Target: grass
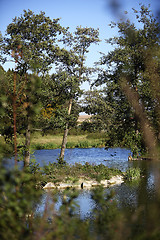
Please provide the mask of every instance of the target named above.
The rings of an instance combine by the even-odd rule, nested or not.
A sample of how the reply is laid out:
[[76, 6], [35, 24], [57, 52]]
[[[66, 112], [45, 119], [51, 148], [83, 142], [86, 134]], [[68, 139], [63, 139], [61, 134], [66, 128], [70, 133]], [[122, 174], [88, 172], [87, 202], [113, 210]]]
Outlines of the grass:
[[[105, 144], [105, 140], [103, 136], [101, 139], [99, 135], [97, 139], [95, 136], [92, 138], [88, 138], [88, 135], [87, 134], [83, 135], [68, 135], [67, 142], [67, 148], [81, 148], [100, 147], [104, 147]], [[63, 136], [59, 134], [60, 135], [46, 135], [42, 136], [40, 133], [36, 133], [32, 135], [31, 144], [31, 148], [34, 149], [53, 149], [60, 148], [62, 142]], [[22, 142], [22, 139], [21, 140]]]
[[65, 178], [65, 182], [69, 181], [74, 182], [78, 181], [79, 179], [92, 180], [100, 181], [104, 179], [109, 179], [113, 176], [118, 175], [122, 175], [121, 171], [117, 169], [108, 168], [108, 167], [102, 164], [98, 165], [92, 165], [87, 163], [84, 165], [77, 163], [76, 164], [71, 166], [67, 164], [66, 165], [62, 165], [55, 163], [49, 163], [49, 164], [45, 166], [42, 168], [42, 172], [44, 177], [44, 183], [50, 182], [50, 181], [55, 183], [59, 182], [63, 182]]

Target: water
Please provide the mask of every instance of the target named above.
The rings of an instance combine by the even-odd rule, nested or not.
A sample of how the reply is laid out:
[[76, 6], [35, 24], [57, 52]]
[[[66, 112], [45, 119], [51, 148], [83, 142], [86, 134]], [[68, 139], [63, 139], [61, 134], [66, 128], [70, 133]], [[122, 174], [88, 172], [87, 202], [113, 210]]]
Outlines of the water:
[[[106, 193], [109, 193], [112, 188], [115, 192], [115, 198], [119, 205], [128, 208], [136, 207], [140, 204], [144, 204], [155, 199], [156, 185], [155, 173], [155, 169], [159, 171], [160, 170], [160, 166], [151, 162], [143, 161], [136, 161], [128, 162], [128, 157], [131, 153], [129, 149], [115, 148], [107, 150], [103, 148], [92, 148], [84, 149], [76, 148], [74, 149], [66, 149], [65, 156], [65, 161], [70, 164], [78, 163], [85, 164], [87, 162], [91, 164], [103, 164], [111, 168], [117, 168], [122, 171], [126, 171], [130, 167], [138, 167], [143, 171], [144, 177], [140, 182], [128, 184], [124, 183], [119, 186], [115, 186], [109, 189], [105, 189]], [[90, 216], [92, 209], [96, 207], [96, 203], [91, 196], [91, 191], [83, 189], [84, 190], [79, 190], [79, 195], [76, 199], [76, 203], [80, 206], [78, 207], [75, 212], [80, 214], [80, 217], [83, 218]], [[38, 163], [42, 166], [51, 162], [57, 162], [57, 158], [60, 152], [59, 148], [54, 150], [39, 150], [35, 151], [34, 156]], [[52, 191], [46, 192], [43, 196], [41, 205], [38, 206], [37, 211], [42, 213], [49, 198], [50, 203], [53, 200]], [[58, 213], [59, 210], [62, 204], [63, 195], [63, 191], [60, 191], [57, 196], [57, 200], [54, 206], [54, 210]]]
[[[111, 148], [107, 150], [104, 148], [75, 148], [71, 149], [66, 149], [65, 154], [64, 160], [69, 164], [74, 165], [72, 164], [78, 163], [85, 164], [85, 162], [87, 162], [91, 164], [103, 164], [111, 168], [116, 168], [122, 170], [120, 171], [124, 171], [130, 166], [132, 166], [132, 162], [128, 162], [128, 157], [131, 153], [132, 152], [128, 149], [122, 148]], [[41, 167], [50, 163], [58, 162], [57, 161], [57, 160], [60, 154], [60, 149], [52, 149], [50, 150], [35, 150], [33, 154], [31, 155], [31, 159], [35, 159], [36, 161], [40, 166]], [[11, 167], [15, 166], [14, 165], [14, 159], [13, 157], [9, 159], [4, 159], [5, 164], [10, 166]], [[20, 167], [23, 167], [23, 162], [19, 161], [21, 162], [18, 163]]]
[[[69, 164], [73, 164], [78, 163], [85, 164], [85, 162], [87, 162], [91, 164], [103, 164], [111, 168], [117, 168], [121, 170], [121, 171], [125, 171], [132, 163], [128, 161], [128, 157], [131, 153], [129, 149], [118, 148], [114, 148], [107, 150], [103, 148], [89, 148], [83, 149], [79, 148], [75, 148], [73, 149], [66, 149], [65, 154], [64, 160]], [[55, 149], [53, 150], [37, 150], [34, 152], [34, 156], [37, 162], [42, 166], [45, 164], [56, 162], [58, 157], [60, 153], [60, 149]]]
[[[110, 149], [106, 150], [103, 148], [92, 148], [84, 149], [76, 148], [74, 149], [66, 149], [65, 154], [65, 161], [69, 164], [73, 164], [78, 163], [85, 164], [85, 162], [92, 164], [103, 164], [111, 168], [117, 168], [122, 171], [126, 171], [130, 167], [138, 167], [142, 170], [144, 177], [140, 182], [128, 184], [124, 183], [119, 186], [113, 187], [115, 194], [115, 198], [119, 205], [128, 208], [136, 207], [142, 204], [148, 204], [148, 202], [155, 200], [157, 186], [159, 186], [159, 182], [157, 185], [157, 171], [159, 175], [160, 169], [160, 164], [147, 161], [136, 161], [128, 162], [128, 157], [131, 153], [129, 149], [115, 148]], [[76, 199], [76, 203], [80, 206], [76, 208], [76, 212], [81, 214], [80, 215], [82, 219], [90, 215], [92, 209], [96, 207], [96, 204], [91, 197], [91, 191], [83, 189], [79, 191], [79, 195]], [[45, 165], [49, 163], [57, 162], [57, 159], [60, 153], [60, 149], [55, 149], [53, 150], [36, 150], [33, 156], [39, 164], [41, 166]], [[53, 198], [52, 191], [45, 191], [40, 205], [38, 206], [37, 211], [39, 213], [43, 213], [45, 207], [47, 202], [53, 203]], [[63, 195], [63, 191], [57, 193], [57, 200], [54, 206], [54, 211], [58, 212], [62, 204]], [[13, 158], [7, 160], [11, 167], [14, 163]], [[111, 189], [104, 190], [109, 193]], [[22, 162], [20, 162], [20, 163], [22, 167]]]

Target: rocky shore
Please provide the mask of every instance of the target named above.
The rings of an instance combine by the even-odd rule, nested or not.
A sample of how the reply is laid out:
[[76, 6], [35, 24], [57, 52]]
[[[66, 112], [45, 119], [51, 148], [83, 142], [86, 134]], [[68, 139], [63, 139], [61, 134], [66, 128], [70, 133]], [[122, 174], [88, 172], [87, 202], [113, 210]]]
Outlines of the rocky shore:
[[107, 179], [103, 180], [100, 181], [100, 182], [92, 180], [79, 179], [79, 181], [75, 182], [57, 183], [56, 184], [52, 182], [48, 182], [43, 188], [44, 189], [57, 189], [74, 188], [79, 188], [81, 189], [86, 188], [90, 188], [95, 187], [101, 185], [105, 187], [108, 187], [112, 185], [119, 185], [124, 182], [123, 177], [124, 176], [118, 175], [116, 176], [114, 176], [108, 180]]

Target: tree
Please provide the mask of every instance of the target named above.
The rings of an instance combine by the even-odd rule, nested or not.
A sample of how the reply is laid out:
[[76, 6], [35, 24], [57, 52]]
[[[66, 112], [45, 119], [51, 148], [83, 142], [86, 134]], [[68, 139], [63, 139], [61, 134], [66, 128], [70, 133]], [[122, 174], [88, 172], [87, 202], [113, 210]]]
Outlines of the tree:
[[[143, 137], [148, 149], [152, 144], [152, 148], [154, 148], [153, 144], [149, 143], [149, 135], [152, 142], [155, 142], [154, 133], [150, 131], [149, 122], [154, 123], [154, 127], [158, 128], [159, 96], [158, 92], [154, 89], [156, 84], [159, 90], [159, 55], [159, 25], [156, 19], [154, 18], [149, 9], [142, 5], [140, 11], [133, 9], [140, 27], [136, 29], [136, 25], [127, 19], [120, 22], [111, 24], [112, 27], [118, 27], [120, 36], [109, 39], [107, 43], [115, 44], [116, 48], [101, 58], [101, 64], [107, 66], [106, 70], [99, 78], [97, 82], [106, 84], [106, 95], [108, 100], [116, 110], [115, 117], [112, 128], [112, 136], [116, 137], [115, 139], [111, 138], [112, 145], [116, 141], [123, 143], [128, 141], [127, 137], [133, 140], [132, 142], [132, 146], [138, 144], [141, 149], [143, 148]], [[151, 73], [151, 61], [154, 66], [154, 74]], [[153, 82], [153, 75], [156, 75], [156, 79]], [[142, 137], [140, 137], [140, 130], [142, 133]], [[160, 132], [157, 129], [157, 134]]]
[[[64, 30], [58, 23], [59, 19], [54, 19], [52, 20], [48, 17], [46, 17], [44, 11], [39, 14], [34, 14], [31, 10], [25, 11], [24, 9], [24, 14], [17, 18], [17, 17], [14, 18], [12, 23], [8, 25], [6, 37], [4, 39], [4, 44], [3, 49], [4, 53], [8, 56], [13, 56], [15, 62], [16, 68], [15, 72], [24, 77], [23, 78], [24, 83], [23, 92], [26, 97], [26, 102], [28, 103], [28, 107], [26, 107], [26, 113], [25, 117], [26, 125], [26, 132], [25, 159], [24, 161], [25, 165], [28, 165], [30, 156], [29, 152], [30, 142], [31, 114], [34, 112], [29, 110], [32, 104], [29, 92], [30, 87], [34, 81], [33, 80], [31, 84], [31, 79], [28, 74], [32, 73], [36, 76], [40, 75], [44, 75], [49, 69], [51, 65], [55, 61], [60, 50], [56, 42], [58, 37]], [[25, 88], [26, 92], [24, 92]]]
[[[73, 35], [69, 33], [63, 38], [63, 42], [69, 46], [70, 50], [69, 51], [65, 51], [65, 55], [64, 53], [61, 58], [60, 71], [64, 71], [68, 74], [66, 76], [70, 82], [69, 87], [69, 92], [68, 90], [69, 95], [68, 108], [68, 116], [71, 113], [73, 100], [77, 94], [78, 92], [79, 94], [80, 85], [85, 81], [89, 79], [89, 76], [93, 70], [94, 69], [87, 68], [85, 65], [86, 58], [89, 51], [89, 48], [91, 44], [95, 44], [99, 42], [99, 31], [98, 29], [96, 30], [92, 28], [87, 28], [77, 27], [76, 30]], [[67, 122], [65, 127], [60, 156], [60, 159], [63, 159], [67, 141], [67, 138], [69, 126]]]
[[95, 131], [103, 131], [108, 132], [110, 127], [112, 123], [112, 119], [114, 115], [114, 110], [110, 105], [110, 103], [106, 100], [102, 90], [91, 90], [86, 92], [85, 91], [84, 97], [82, 101], [83, 111], [88, 114], [91, 115], [92, 115], [88, 122], [86, 122], [82, 123], [82, 126], [83, 130], [88, 130], [92, 132]]
[[[17, 164], [17, 157], [18, 150], [20, 146], [22, 147], [22, 143], [18, 145], [17, 140], [17, 135], [26, 134], [26, 129], [28, 125], [28, 121], [26, 119], [29, 114], [32, 118], [30, 116], [30, 124], [32, 127], [35, 123], [35, 115], [38, 110], [39, 112], [39, 106], [38, 91], [40, 90], [40, 86], [41, 78], [34, 75], [21, 76], [12, 70], [8, 70], [6, 73], [3, 69], [3, 74], [1, 74], [0, 82], [1, 86], [1, 93], [0, 93], [3, 104], [2, 105], [2, 112], [0, 118], [0, 131], [3, 136], [7, 142], [12, 144], [14, 139], [14, 144], [15, 164]], [[26, 138], [27, 141], [27, 135]]]
[[3, 56], [3, 38], [1, 32], [0, 33], [0, 62], [4, 63], [5, 59]]
[[[41, 111], [39, 124], [43, 123], [42, 129], [44, 133], [49, 129], [51, 130], [59, 128], [61, 130], [65, 129], [66, 123], [68, 123], [70, 127], [74, 126], [78, 117], [78, 108], [79, 108], [76, 103], [79, 95], [82, 92], [79, 87], [75, 87], [76, 82], [76, 78], [74, 82], [74, 80], [67, 72], [63, 71], [60, 71], [55, 73], [50, 76], [49, 75], [45, 77], [45, 81], [43, 81], [41, 89], [40, 98], [43, 99], [43, 107]], [[73, 100], [72, 106], [74, 107], [74, 110], [70, 116], [68, 114], [68, 107], [71, 96], [72, 96]], [[75, 108], [75, 104], [76, 106], [76, 111]]]

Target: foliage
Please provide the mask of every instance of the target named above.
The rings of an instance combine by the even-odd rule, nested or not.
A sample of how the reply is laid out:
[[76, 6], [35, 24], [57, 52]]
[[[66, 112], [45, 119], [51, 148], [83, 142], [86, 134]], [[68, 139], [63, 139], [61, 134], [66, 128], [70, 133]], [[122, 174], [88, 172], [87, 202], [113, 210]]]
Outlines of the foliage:
[[[99, 135], [95, 133], [88, 137], [88, 135], [84, 134], [80, 134], [80, 135], [77, 133], [73, 135], [69, 134], [68, 137], [67, 148], [75, 148], [99, 147], [104, 147], [105, 145], [105, 139], [104, 135], [99, 134]], [[62, 137], [62, 133], [57, 134], [57, 132], [52, 134], [46, 134], [44, 135], [36, 132], [31, 134], [31, 149], [35, 150], [46, 149], [57, 149], [61, 147]], [[20, 145], [21, 146], [24, 140], [25, 139], [21, 136], [19, 136], [18, 139], [18, 141]]]
[[[22, 122], [21, 129], [26, 136], [25, 143], [25, 150], [24, 165], [29, 164], [30, 152], [30, 136], [31, 128], [34, 124], [35, 120], [35, 112], [37, 115], [40, 110], [40, 105], [43, 101], [40, 97], [39, 91], [40, 89], [40, 82], [45, 74], [49, 71], [50, 67], [57, 59], [60, 53], [60, 49], [57, 42], [60, 35], [65, 32], [65, 29], [60, 26], [59, 19], [54, 19], [52, 20], [48, 17], [46, 17], [44, 12], [35, 15], [31, 10], [25, 11], [20, 17], [15, 17], [12, 23], [8, 25], [5, 37], [3, 43], [3, 52], [9, 61], [12, 55], [15, 65], [15, 72], [11, 71], [11, 75], [3, 79], [4, 84], [3, 85], [5, 91], [8, 99], [11, 105], [10, 114], [11, 114], [10, 118], [13, 123], [10, 125], [14, 127], [14, 134], [15, 156], [17, 151], [16, 141], [17, 137], [17, 126], [21, 126], [17, 120], [19, 116], [19, 121]], [[9, 77], [11, 81], [7, 81]]]
[[5, 42], [5, 50], [7, 55], [13, 55], [19, 49], [20, 58], [18, 59], [17, 66], [17, 70], [24, 73], [30, 70], [34, 73], [42, 73], [46, 71], [51, 63], [53, 63], [53, 59], [55, 59], [55, 55], [59, 50], [58, 46], [55, 44], [57, 36], [61, 34], [63, 29], [58, 22], [59, 22], [59, 19], [54, 19], [52, 20], [48, 17], [46, 17], [44, 11], [38, 14], [34, 14], [31, 10], [24, 10], [23, 15], [14, 18], [12, 23], [8, 25], [7, 30], [7, 35], [4, 40]]
[[84, 97], [82, 101], [83, 111], [91, 116], [89, 120], [85, 121], [81, 124], [81, 128], [84, 130], [87, 130], [91, 132], [100, 131], [104, 130], [105, 132], [109, 131], [114, 113], [115, 111], [113, 107], [111, 105], [107, 100], [104, 95], [102, 90], [92, 90], [85, 92]]
[[[90, 45], [99, 42], [99, 31], [92, 28], [77, 27], [73, 35], [60, 26], [59, 19], [50, 20], [43, 12], [36, 14], [29, 10], [19, 17], [14, 19], [7, 29], [7, 34], [4, 39], [0, 36], [0, 53], [2, 49], [8, 57], [12, 56], [15, 61], [16, 71], [6, 71], [0, 66], [0, 133], [12, 144], [13, 130], [13, 97], [16, 96], [17, 132], [24, 134], [29, 125], [35, 126], [51, 126], [54, 122], [54, 127], [68, 128], [68, 126], [74, 126], [79, 109], [76, 101], [81, 93], [79, 86], [82, 82], [88, 79], [93, 70], [86, 68], [85, 61]], [[77, 164], [72, 167], [66, 164], [51, 163], [42, 169], [33, 161], [29, 166], [22, 170], [17, 168], [11, 169], [0, 164], [1, 173], [0, 178], [0, 239], [7, 239], [70, 239], [103, 239], [159, 239], [160, 233], [159, 223], [160, 204], [159, 191], [155, 202], [147, 202], [143, 205], [139, 194], [138, 206], [126, 212], [115, 202], [113, 193], [107, 195], [101, 187], [93, 190], [92, 197], [96, 206], [91, 214], [91, 218], [82, 219], [77, 212], [78, 207], [76, 200], [78, 192], [73, 189], [62, 192], [62, 204], [58, 213], [53, 208], [57, 200], [55, 191], [52, 196], [52, 205], [48, 200], [42, 215], [36, 213], [36, 208], [42, 194], [41, 186], [47, 182], [74, 181], [81, 177], [88, 179], [92, 178], [98, 181], [109, 178], [113, 175], [122, 174], [119, 170], [109, 168], [103, 165]], [[103, 93], [96, 91], [87, 93], [86, 102], [89, 106], [85, 106], [88, 112], [96, 115], [93, 119], [95, 125], [91, 125], [93, 130], [107, 130], [108, 141], [107, 146], [119, 145], [131, 147], [135, 154], [144, 148], [143, 138], [145, 132], [139, 133], [143, 127], [135, 108], [127, 96], [122, 79], [127, 79], [127, 86], [138, 94], [138, 103], [154, 127], [157, 138], [159, 133], [160, 114], [159, 103], [159, 25], [146, 7], [142, 6], [140, 12], [134, 11], [140, 26], [139, 30], [128, 20], [113, 25], [118, 27], [120, 36], [107, 40], [112, 44], [116, 44], [116, 48], [107, 55], [101, 58], [101, 64], [107, 65], [106, 70], [99, 77], [96, 84], [106, 84]], [[126, 179], [140, 178], [140, 170], [133, 168], [126, 171]], [[65, 33], [62, 40], [70, 50], [60, 49], [57, 43], [62, 32]], [[56, 60], [58, 71], [51, 76], [45, 74]], [[89, 147], [89, 139], [76, 143], [77, 147]], [[0, 157], [4, 156], [4, 145], [0, 141]], [[72, 114], [66, 110], [73, 99]], [[38, 114], [40, 107], [45, 111], [44, 118]], [[16, 75], [16, 85], [12, 82]], [[67, 143], [71, 147], [74, 143]], [[46, 147], [53, 147], [52, 144]], [[146, 190], [148, 185], [146, 181]], [[1, 56], [0, 60], [4, 61]]]
[[[2, 240], [10, 238], [13, 239], [35, 239], [35, 237], [39, 239], [43, 238], [48, 240], [51, 239], [89, 239], [130, 239], [158, 239], [160, 231], [159, 226], [159, 197], [156, 202], [153, 201], [146, 204], [139, 202], [141, 204], [128, 210], [123, 209], [123, 203], [119, 205], [116, 199], [116, 193], [111, 190], [109, 194], [103, 187], [97, 187], [92, 190], [91, 196], [95, 206], [91, 212], [89, 217], [81, 218], [77, 199], [80, 191], [73, 189], [67, 189], [59, 193], [59, 196], [56, 191], [48, 191], [43, 212], [39, 213], [35, 210], [41, 199], [42, 190], [39, 190], [39, 184], [43, 184], [49, 181], [55, 182], [60, 181], [76, 181], [82, 176], [87, 179], [92, 178], [99, 180], [115, 175], [120, 174], [119, 170], [110, 169], [102, 165], [93, 166], [86, 163], [85, 165], [77, 164], [72, 167], [68, 165], [50, 164], [42, 169], [34, 162], [24, 171], [17, 170], [19, 169], [7, 170], [1, 166], [0, 187], [1, 194], [0, 205], [0, 222], [1, 230], [0, 235]], [[58, 200], [58, 195], [62, 201], [58, 213], [55, 209], [55, 205]], [[137, 175], [138, 171], [133, 170], [134, 176]]]
[[[26, 129], [28, 128], [28, 124], [31, 126], [35, 125], [36, 119], [36, 115], [40, 109], [40, 102], [38, 96], [40, 89], [41, 78], [33, 75], [26, 74], [25, 77], [20, 75], [16, 73], [16, 98], [15, 107], [16, 111], [14, 110], [13, 105], [13, 101], [15, 96], [13, 84], [14, 72], [9, 70], [6, 72], [4, 71], [2, 76], [0, 80], [1, 86], [1, 96], [5, 95], [5, 99], [2, 99], [3, 104], [1, 108], [3, 112], [0, 117], [0, 132], [4, 137], [7, 143], [13, 144], [13, 140], [14, 128], [15, 125], [14, 120], [14, 114], [16, 117], [16, 131], [17, 135], [26, 135]], [[21, 145], [25, 146], [25, 140]]]
[[39, 202], [40, 197], [42, 193], [36, 186], [37, 178], [40, 179], [35, 171], [28, 172], [27, 168], [26, 171], [21, 171], [17, 169], [6, 169], [1, 164], [0, 188], [1, 197], [0, 202], [0, 225], [1, 231], [0, 233], [1, 239], [21, 239], [25, 236], [26, 239], [29, 239], [30, 234], [32, 231], [30, 224], [30, 219], [33, 215], [33, 211]]
[[107, 133], [103, 132], [91, 132], [93, 133], [88, 133], [86, 138], [89, 139], [106, 139], [107, 137]]
[[1, 32], [0, 33], [0, 62], [3, 62], [1, 63], [5, 62], [5, 57], [4, 59], [2, 48], [3, 50], [3, 38]]
[[127, 170], [125, 174], [125, 178], [129, 181], [136, 180], [140, 178], [141, 174], [141, 170], [138, 168], [131, 168], [127, 169]]
[[[104, 71], [99, 75], [96, 85], [101, 85], [105, 83], [104, 94], [111, 107], [116, 111], [113, 115], [112, 122], [109, 133], [110, 139], [106, 146], [126, 144], [131, 143], [130, 147], [132, 148], [137, 145], [137, 149], [144, 149], [144, 139], [147, 134], [143, 126], [149, 122], [144, 122], [145, 118], [153, 124], [157, 137], [159, 133], [158, 121], [159, 123], [159, 94], [155, 87], [156, 85], [158, 90], [159, 88], [159, 24], [148, 8], [142, 5], [139, 11], [133, 9], [137, 20], [139, 24], [137, 29], [136, 25], [126, 18], [123, 19], [117, 23], [112, 23], [110, 27], [117, 27], [119, 31], [119, 36], [111, 38], [107, 42], [116, 46], [114, 50], [110, 51], [107, 55], [103, 54], [100, 63], [106, 66]], [[138, 142], [136, 137], [137, 130], [142, 133], [138, 137]], [[134, 96], [131, 102], [131, 93], [135, 92]], [[153, 70], [153, 65], [155, 66], [152, 75], [151, 66]], [[127, 142], [128, 138], [129, 135], [130, 142]], [[145, 138], [145, 143], [147, 142]]]
[[[94, 30], [96, 29], [85, 27], [87, 28], [77, 27], [76, 30], [73, 35], [69, 33], [68, 33], [67, 37], [63, 39], [63, 42], [69, 46], [71, 50], [67, 52], [67, 56], [66, 53], [61, 59], [61, 63], [59, 67], [59, 70], [60, 74], [63, 74], [63, 82], [67, 81], [68, 87], [66, 88], [69, 101], [68, 106], [68, 114], [69, 116], [73, 113], [71, 112], [72, 108], [73, 101], [80, 92], [80, 86], [84, 81], [88, 80], [88, 76], [94, 71], [85, 66], [86, 59], [86, 55], [88, 52], [88, 48], [92, 45], [90, 44], [95, 44], [99, 42], [99, 30]], [[61, 150], [60, 155], [61, 158], [64, 158], [64, 154], [66, 146], [69, 127], [69, 122], [67, 122], [65, 127]]]
[[[53, 76], [46, 76], [41, 86], [41, 91], [40, 98], [43, 99], [43, 107], [41, 111], [41, 114], [37, 116], [37, 121], [38, 121], [37, 125], [42, 129], [44, 133], [48, 131], [48, 129], [52, 129], [53, 130], [58, 128], [63, 129], [65, 128], [67, 122], [68, 124], [69, 122], [69, 127], [71, 127], [75, 126], [78, 116], [80, 109], [78, 104], [77, 103], [77, 98], [81, 92], [79, 88], [74, 88], [75, 80], [69, 77], [69, 75], [65, 72], [61, 72], [57, 73], [51, 75]], [[68, 113], [68, 108], [69, 100], [72, 96], [73, 98], [73, 103], [72, 110], [70, 116]]]
[[102, 239], [123, 239], [122, 236], [122, 231], [124, 235], [124, 231], [126, 232], [125, 228], [126, 220], [123, 215], [121, 211], [117, 208], [117, 204], [114, 198], [115, 193], [112, 190], [109, 195], [105, 193], [103, 188], [102, 187], [98, 187], [98, 188], [93, 190], [92, 193], [92, 199], [96, 202], [97, 206], [93, 209], [93, 215], [94, 219], [93, 226], [95, 230], [95, 234], [96, 234], [95, 238]]
[[102, 164], [98, 165], [91, 165], [86, 162], [84, 165], [76, 163], [75, 165], [71, 166], [67, 164], [63, 165], [55, 163], [49, 163], [49, 165], [45, 166], [43, 172], [46, 181], [53, 181], [60, 182], [65, 180], [63, 179], [73, 178], [80, 179], [78, 178], [91, 179], [95, 179], [99, 181], [103, 179], [108, 179], [112, 176], [115, 175], [122, 174], [120, 170], [109, 168], [106, 166]]

